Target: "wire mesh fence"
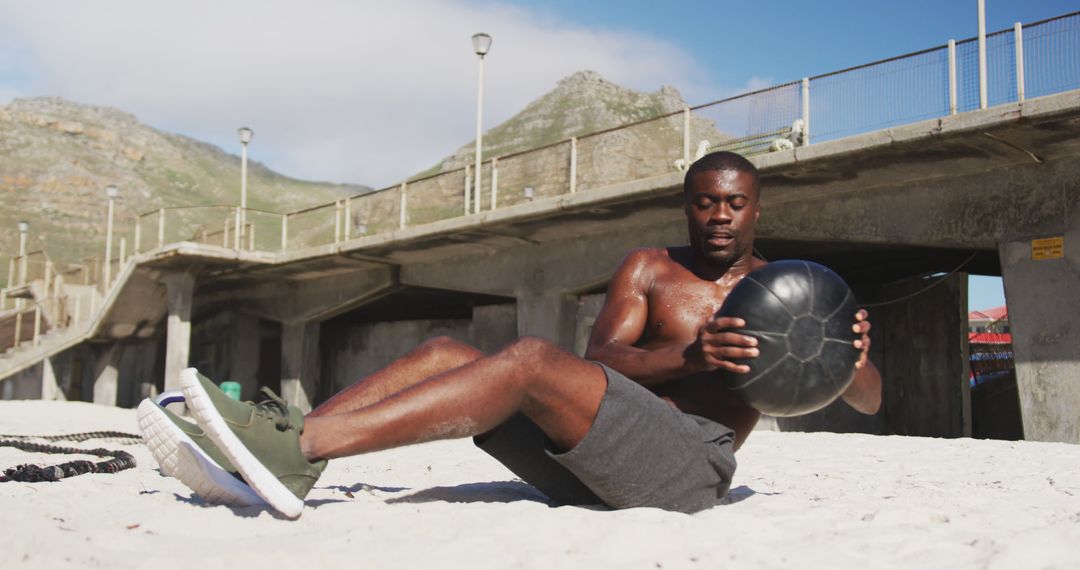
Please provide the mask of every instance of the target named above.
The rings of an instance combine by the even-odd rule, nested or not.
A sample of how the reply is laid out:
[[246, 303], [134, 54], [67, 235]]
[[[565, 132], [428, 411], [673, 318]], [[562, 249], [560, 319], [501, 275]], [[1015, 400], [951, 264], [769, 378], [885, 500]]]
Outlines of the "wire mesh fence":
[[579, 138], [576, 144], [576, 190], [586, 190], [654, 176], [674, 171], [677, 167], [676, 161], [683, 157], [683, 112], [677, 112], [653, 119]]
[[400, 226], [401, 216], [401, 197], [402, 189], [400, 185], [346, 199], [345, 224], [343, 231], [343, 239], [350, 239], [392, 231]]
[[[497, 207], [502, 208], [568, 193], [570, 189], [570, 177], [571, 141], [563, 141], [558, 143], [523, 153], [507, 156], [499, 159], [497, 163]], [[488, 181], [493, 178], [489, 174]]]
[[812, 142], [821, 142], [855, 134], [942, 116], [949, 113], [949, 79], [948, 48], [943, 46], [918, 53], [813, 78], [809, 80], [810, 130]]
[[789, 146], [777, 143], [780, 138], [794, 145], [799, 144], [801, 127], [797, 122], [802, 116], [801, 82], [793, 82], [728, 98], [691, 108], [690, 126], [688, 143], [691, 160], [705, 153], [717, 151], [728, 151], [751, 155]]
[[407, 183], [406, 193], [407, 221], [408, 225], [418, 225], [464, 215], [465, 211], [465, 195], [467, 180], [466, 169], [462, 168]]
[[335, 243], [335, 229], [340, 236], [341, 228], [340, 211], [343, 207], [340, 201], [286, 214], [286, 226], [283, 232], [282, 242], [287, 250], [301, 249], [307, 247]]
[[1062, 17], [1032, 24], [1023, 28], [1024, 73], [1026, 97], [1035, 97], [1080, 88], [1080, 12]]

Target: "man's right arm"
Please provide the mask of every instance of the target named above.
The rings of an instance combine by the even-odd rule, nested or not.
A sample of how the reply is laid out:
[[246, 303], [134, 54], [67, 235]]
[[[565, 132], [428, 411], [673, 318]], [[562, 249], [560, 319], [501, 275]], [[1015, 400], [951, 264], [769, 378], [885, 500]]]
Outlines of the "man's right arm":
[[644, 336], [649, 317], [648, 296], [654, 281], [660, 254], [657, 250], [639, 249], [629, 253], [612, 278], [606, 295], [604, 304], [594, 323], [585, 357], [589, 359], [599, 361], [646, 386], [655, 385], [700, 371], [686, 355], [687, 346], [672, 346], [650, 349], [640, 348], [634, 345]]
[[675, 343], [644, 348], [636, 346], [645, 334], [649, 318], [649, 296], [657, 275], [667, 263], [662, 251], [654, 249], [641, 249], [630, 252], [611, 280], [604, 304], [594, 324], [585, 358], [601, 362], [643, 385], [650, 386], [722, 367], [738, 372], [749, 371], [748, 367], [735, 365], [726, 358], [753, 356], [747, 350], [746, 339], [756, 342], [753, 338], [720, 330], [744, 326], [741, 319], [722, 318], [709, 321], [694, 340], [688, 343]]

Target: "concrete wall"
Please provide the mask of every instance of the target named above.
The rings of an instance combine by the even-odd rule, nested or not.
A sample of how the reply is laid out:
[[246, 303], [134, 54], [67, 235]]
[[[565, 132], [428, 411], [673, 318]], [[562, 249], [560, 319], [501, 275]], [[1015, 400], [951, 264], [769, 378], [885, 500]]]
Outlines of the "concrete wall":
[[515, 308], [513, 304], [473, 307], [473, 319], [417, 320], [355, 324], [341, 321], [331, 321], [323, 324], [321, 350], [322, 356], [319, 398], [315, 405], [335, 393], [385, 366], [426, 340], [438, 336], [447, 336], [474, 346], [487, 353], [493, 352], [516, 338], [517, 329]]

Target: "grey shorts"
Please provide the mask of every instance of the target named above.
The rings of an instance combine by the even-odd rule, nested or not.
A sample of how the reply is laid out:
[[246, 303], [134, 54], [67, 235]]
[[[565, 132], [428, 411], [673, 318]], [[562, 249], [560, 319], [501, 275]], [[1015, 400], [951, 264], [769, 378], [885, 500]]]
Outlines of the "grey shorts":
[[475, 440], [478, 446], [558, 504], [605, 504], [614, 508], [651, 507], [689, 513], [712, 507], [728, 492], [736, 466], [733, 449], [734, 431], [706, 418], [680, 412], [645, 388], [600, 363], [607, 376], [608, 385], [596, 417], [588, 433], [576, 447], [564, 453], [554, 452], [544, 434], [531, 420], [519, 414]]

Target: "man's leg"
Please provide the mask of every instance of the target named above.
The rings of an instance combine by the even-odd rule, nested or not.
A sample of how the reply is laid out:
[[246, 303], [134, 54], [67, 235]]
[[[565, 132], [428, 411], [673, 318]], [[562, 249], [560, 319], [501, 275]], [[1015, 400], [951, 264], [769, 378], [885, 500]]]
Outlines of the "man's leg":
[[426, 341], [405, 355], [374, 373], [356, 382], [324, 402], [307, 415], [309, 419], [324, 416], [346, 413], [371, 405], [428, 378], [472, 362], [485, 356], [480, 350], [451, 338], [443, 336]]
[[555, 445], [563, 449], [571, 449], [586, 435], [598, 410], [607, 385], [606, 376], [600, 367], [576, 357], [546, 341], [524, 337], [492, 356], [477, 359], [424, 380], [366, 407], [351, 412], [329, 416], [308, 416], [299, 443], [307, 459], [335, 458], [433, 440], [476, 435], [490, 430], [519, 410], [532, 419]]

